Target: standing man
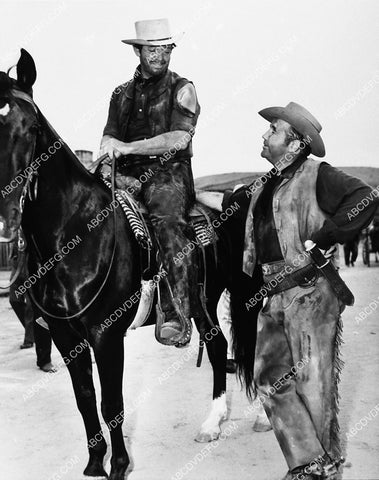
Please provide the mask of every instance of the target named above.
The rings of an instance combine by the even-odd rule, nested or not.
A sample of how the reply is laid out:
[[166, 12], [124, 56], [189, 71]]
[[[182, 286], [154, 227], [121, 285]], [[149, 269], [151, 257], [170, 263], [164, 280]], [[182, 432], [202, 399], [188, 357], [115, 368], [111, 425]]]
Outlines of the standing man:
[[[339, 351], [342, 325], [339, 317], [345, 306], [328, 281], [320, 272], [305, 251], [304, 242], [311, 239], [320, 249], [332, 252], [336, 243], [342, 243], [355, 237], [370, 221], [375, 212], [377, 200], [368, 185], [323, 162], [307, 157], [311, 153], [319, 158], [325, 156], [325, 147], [320, 135], [321, 125], [310, 112], [292, 101], [285, 107], [270, 107], [258, 113], [271, 124], [263, 137], [263, 147], [261, 155], [274, 165], [273, 169], [247, 187], [240, 188], [234, 192], [227, 192], [224, 198], [224, 207], [235, 200], [247, 209], [243, 271], [251, 276], [263, 273], [263, 286], [250, 300], [246, 307], [251, 309], [263, 297], [268, 297], [258, 316], [257, 340], [255, 358], [254, 380], [258, 396], [263, 404], [290, 470], [283, 480], [335, 479], [340, 461], [339, 429], [337, 417], [338, 407], [338, 385], [341, 366]], [[356, 206], [364, 197], [373, 199], [367, 207], [359, 212]]]
[[[37, 361], [37, 366], [43, 371], [48, 373], [57, 371], [51, 361], [51, 352], [52, 342], [50, 333], [46, 324], [44, 328], [45, 321], [37, 314], [39, 313], [33, 305], [28, 294], [23, 294], [19, 293], [18, 288], [24, 283], [28, 276], [25, 262], [21, 267], [21, 269], [14, 282], [9, 289], [9, 301], [16, 315], [25, 329], [24, 340], [20, 347], [21, 349], [32, 348], [35, 341], [35, 346]], [[13, 278], [17, 273], [19, 255], [17, 242], [13, 242], [11, 257], [12, 261], [12, 270], [10, 278]]]
[[171, 35], [167, 19], [137, 21], [135, 25], [137, 38], [122, 41], [132, 46], [140, 62], [132, 79], [114, 90], [111, 99], [108, 118], [101, 143], [101, 154], [107, 153], [111, 159], [117, 159], [117, 168], [123, 175], [140, 178], [142, 199], [148, 210], [152, 221], [163, 267], [167, 274], [167, 281], [160, 285], [163, 323], [158, 339], [165, 344], [180, 346], [188, 342], [191, 334], [191, 318], [196, 295], [197, 280], [195, 268], [192, 264], [192, 256], [187, 256], [180, 262], [174, 262], [178, 253], [194, 239], [194, 234], [188, 225], [188, 212], [194, 200], [193, 177], [191, 167], [192, 147], [191, 143], [200, 110], [194, 86], [191, 82], [168, 69], [172, 53], [178, 38]]
[[[9, 302], [21, 323], [24, 328], [24, 338], [23, 342], [20, 346], [20, 349], [25, 349], [32, 348], [34, 343], [34, 314], [29, 297], [21, 294], [19, 295], [16, 294], [17, 289], [27, 277], [25, 273], [25, 266], [23, 266], [15, 282], [9, 287]], [[12, 263], [12, 268], [10, 276], [11, 280], [17, 274], [18, 260], [19, 256], [18, 251], [17, 241], [14, 241], [11, 247], [10, 259]]]
[[344, 252], [345, 264], [348, 268], [351, 265], [353, 268], [356, 261], [358, 254], [358, 250], [360, 238], [360, 233], [355, 236], [356, 237], [349, 241], [344, 243], [344, 248], [343, 246]]

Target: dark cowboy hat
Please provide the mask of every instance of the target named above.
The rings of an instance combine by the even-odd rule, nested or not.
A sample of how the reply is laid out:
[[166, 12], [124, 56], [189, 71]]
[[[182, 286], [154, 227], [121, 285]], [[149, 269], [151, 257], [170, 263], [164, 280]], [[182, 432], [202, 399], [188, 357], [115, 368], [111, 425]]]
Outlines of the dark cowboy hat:
[[272, 107], [266, 108], [258, 112], [262, 117], [271, 122], [275, 119], [280, 119], [286, 121], [296, 129], [305, 139], [308, 135], [312, 140], [309, 145], [312, 153], [316, 156], [321, 157], [325, 157], [325, 148], [324, 143], [320, 135], [322, 128], [321, 124], [318, 121], [309, 111], [300, 105], [294, 102], [290, 102], [286, 107]]
[[168, 19], [154, 19], [152, 20], [144, 20], [135, 22], [136, 38], [123, 40], [121, 42], [132, 45], [151, 46], [158, 46], [176, 44], [184, 34], [182, 33], [175, 35], [171, 35]]

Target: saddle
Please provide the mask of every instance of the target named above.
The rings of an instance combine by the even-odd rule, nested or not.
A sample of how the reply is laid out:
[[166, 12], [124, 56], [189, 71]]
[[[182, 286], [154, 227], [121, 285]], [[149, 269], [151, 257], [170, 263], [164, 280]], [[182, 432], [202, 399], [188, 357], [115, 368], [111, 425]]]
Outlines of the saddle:
[[[143, 276], [147, 271], [151, 271], [151, 259], [155, 256], [159, 256], [154, 239], [154, 235], [148, 212], [144, 204], [128, 191], [128, 186], [132, 181], [135, 186], [135, 177], [127, 177], [117, 173], [115, 181], [116, 187], [114, 194], [116, 199], [120, 205], [139, 245], [140, 245], [142, 269]], [[173, 305], [178, 304], [178, 300], [174, 299], [167, 281], [162, 274], [162, 266], [160, 265], [154, 279], [145, 280], [141, 277], [141, 297], [135, 318], [128, 330], [133, 330], [143, 325], [149, 317], [154, 301], [156, 288], [158, 292], [156, 305], [157, 317], [155, 332], [156, 339], [162, 344], [180, 347], [185, 346], [190, 340], [192, 332], [192, 323], [181, 317], [182, 330], [179, 341], [163, 339], [159, 333], [164, 320], [164, 314], [161, 308], [160, 295], [160, 280], [166, 281]], [[189, 224], [194, 230], [196, 237], [195, 243], [197, 248], [201, 252], [199, 270], [201, 274], [198, 281], [200, 304], [207, 320], [214, 326], [206, 307], [206, 287], [207, 277], [206, 273], [205, 248], [212, 245], [214, 252], [214, 256], [217, 262], [217, 251], [216, 247], [217, 235], [212, 225], [215, 215], [213, 211], [197, 201], [189, 213]], [[112, 188], [110, 176], [101, 171], [100, 178], [108, 188]], [[158, 281], [154, 280], [158, 276]]]
[[[115, 196], [122, 208], [134, 234], [137, 241], [142, 248], [151, 248], [153, 244], [151, 235], [151, 231], [148, 211], [143, 203], [137, 200], [124, 189], [118, 188], [115, 191]], [[217, 236], [212, 224], [214, 217], [214, 212], [208, 207], [197, 201], [189, 212], [190, 225], [193, 227], [199, 245], [206, 247], [216, 242]], [[106, 186], [111, 189], [111, 182], [105, 178], [102, 179]]]

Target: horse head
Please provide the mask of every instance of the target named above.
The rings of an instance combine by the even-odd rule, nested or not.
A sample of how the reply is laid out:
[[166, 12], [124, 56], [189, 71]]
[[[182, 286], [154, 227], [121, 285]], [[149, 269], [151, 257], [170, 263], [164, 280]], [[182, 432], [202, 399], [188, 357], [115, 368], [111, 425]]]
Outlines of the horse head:
[[39, 125], [37, 109], [32, 99], [32, 87], [36, 79], [36, 70], [34, 60], [26, 50], [21, 49], [21, 55], [17, 65], [17, 80], [10, 77], [8, 72], [0, 72], [0, 187], [1, 191], [0, 204], [0, 240], [10, 242], [16, 237], [19, 226], [20, 227], [23, 202], [27, 187], [28, 179], [30, 175], [27, 168], [31, 163], [36, 142]]

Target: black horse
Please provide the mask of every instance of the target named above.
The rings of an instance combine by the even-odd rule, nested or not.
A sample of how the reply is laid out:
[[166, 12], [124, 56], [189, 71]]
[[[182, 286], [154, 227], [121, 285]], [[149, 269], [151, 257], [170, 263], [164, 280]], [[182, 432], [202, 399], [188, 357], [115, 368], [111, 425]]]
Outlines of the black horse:
[[[124, 333], [135, 317], [137, 303], [128, 302], [140, 289], [141, 270], [139, 246], [120, 208], [116, 208], [95, 228], [89, 228], [90, 223], [101, 211], [112, 210], [112, 193], [98, 178], [87, 171], [46, 120], [32, 99], [32, 87], [36, 79], [36, 69], [32, 58], [23, 48], [17, 66], [17, 80], [12, 79], [8, 74], [0, 71], [0, 185], [2, 197], [0, 204], [0, 235], [3, 241], [11, 241], [17, 237], [20, 225], [26, 240], [29, 277], [28, 291], [41, 310], [50, 330], [53, 340], [69, 369], [78, 407], [85, 425], [89, 455], [89, 460], [83, 474], [90, 476], [106, 476], [103, 461], [107, 446], [101, 430], [97, 409], [92, 373], [90, 349], [86, 347], [81, 354], [71, 358], [70, 353], [86, 339], [94, 352], [101, 384], [101, 408], [103, 417], [109, 428], [112, 448], [110, 480], [122, 480], [130, 462], [124, 443], [122, 431], [123, 411], [122, 381], [124, 357]], [[226, 415], [226, 342], [222, 334], [210, 334], [212, 326], [204, 317], [194, 320], [203, 339], [209, 333], [206, 345], [214, 375], [213, 402], [211, 413], [202, 426], [197, 441], [209, 441], [217, 438], [220, 432], [220, 424]], [[213, 249], [207, 247], [208, 276], [212, 279], [207, 290], [207, 308], [213, 323], [217, 324], [216, 308], [219, 297], [225, 287], [236, 290], [236, 285], [230, 284], [230, 244], [222, 225], [218, 230], [217, 261]], [[244, 354], [248, 372], [251, 368], [253, 338], [249, 338], [249, 347]], [[123, 312], [115, 321], [105, 322], [115, 310]], [[250, 315], [250, 330], [254, 332], [254, 323]]]

